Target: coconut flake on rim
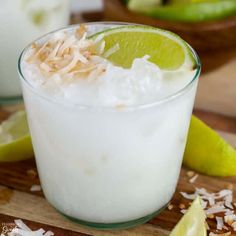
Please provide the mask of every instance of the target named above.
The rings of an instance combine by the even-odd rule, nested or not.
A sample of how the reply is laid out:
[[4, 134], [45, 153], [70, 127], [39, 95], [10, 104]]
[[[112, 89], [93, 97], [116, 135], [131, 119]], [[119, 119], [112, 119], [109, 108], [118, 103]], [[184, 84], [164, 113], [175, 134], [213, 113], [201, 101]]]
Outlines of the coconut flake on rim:
[[49, 78], [57, 74], [61, 76], [63, 80], [73, 81], [72, 78], [88, 78], [91, 73], [97, 74], [96, 70], [101, 71], [98, 67], [100, 63], [104, 66], [108, 64], [104, 59], [119, 50], [119, 45], [117, 44], [112, 47], [105, 52], [105, 42], [103, 39], [104, 35], [99, 35], [95, 40], [87, 38], [87, 33], [85, 25], [81, 25], [72, 35], [67, 32], [58, 32], [48, 38], [46, 42], [41, 42], [33, 43], [29, 52], [27, 56], [26, 60], [29, 64], [33, 64], [37, 66], [37, 67], [44, 77]]

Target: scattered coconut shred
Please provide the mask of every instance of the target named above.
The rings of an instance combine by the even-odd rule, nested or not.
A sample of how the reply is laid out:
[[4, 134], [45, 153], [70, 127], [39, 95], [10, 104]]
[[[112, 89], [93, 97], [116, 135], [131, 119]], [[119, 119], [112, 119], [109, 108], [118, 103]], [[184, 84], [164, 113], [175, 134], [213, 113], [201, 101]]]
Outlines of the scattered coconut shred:
[[30, 189], [30, 191], [35, 192], [37, 191], [41, 191], [42, 189], [40, 185], [32, 185]]
[[[180, 193], [185, 199], [190, 200], [194, 200], [199, 195], [202, 201], [202, 205], [208, 219], [215, 219], [216, 223], [216, 231], [217, 233], [210, 232], [209, 236], [226, 236], [231, 235], [231, 231], [236, 231], [236, 218], [235, 205], [233, 202], [233, 193], [231, 189], [224, 189], [220, 191], [215, 193], [211, 193], [206, 190], [207, 189], [201, 188], [195, 188], [195, 192], [190, 194], [185, 192], [180, 192]], [[181, 213], [185, 214], [187, 210], [182, 207], [178, 207], [181, 209]], [[218, 232], [223, 230], [227, 231], [229, 232], [223, 233], [218, 233]]]
[[3, 234], [2, 232], [1, 236], [52, 236], [55, 234], [51, 231], [45, 231], [44, 229], [40, 228], [39, 230], [33, 231], [21, 220], [19, 219], [15, 220], [14, 221], [15, 225], [16, 225], [11, 231], [6, 234]]

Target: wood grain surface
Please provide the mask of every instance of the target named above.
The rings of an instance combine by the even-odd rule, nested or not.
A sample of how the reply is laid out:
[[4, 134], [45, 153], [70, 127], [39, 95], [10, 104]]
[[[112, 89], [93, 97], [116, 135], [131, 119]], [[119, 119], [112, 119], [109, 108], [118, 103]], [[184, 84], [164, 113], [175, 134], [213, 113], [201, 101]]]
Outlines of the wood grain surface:
[[[183, 167], [180, 176], [176, 192], [172, 200], [174, 207], [171, 211], [167, 209], [149, 222], [143, 225], [130, 229], [118, 231], [99, 231], [83, 227], [68, 220], [59, 214], [45, 199], [42, 191], [32, 192], [30, 189], [32, 185], [38, 185], [40, 182], [37, 175], [32, 175], [32, 173], [37, 173], [36, 165], [34, 159], [13, 163], [0, 163], [0, 223], [5, 224], [13, 224], [14, 219], [22, 219], [33, 229], [37, 229], [41, 228], [52, 231], [57, 235], [80, 235], [111, 236], [115, 235], [134, 236], [139, 236], [143, 235], [152, 236], [156, 235], [167, 236], [171, 230], [180, 219], [182, 215], [178, 206], [181, 202], [187, 206], [188, 202], [179, 195], [179, 191], [189, 192], [193, 192], [196, 187], [203, 187], [210, 191], [218, 191], [232, 184], [236, 190], [236, 178], [219, 178], [200, 175], [194, 184], [189, 183], [189, 178], [186, 173], [188, 170]], [[216, 129], [236, 147], [236, 118], [221, 115], [195, 109], [194, 113], [212, 127]], [[23, 106], [15, 106], [0, 108], [0, 120], [7, 118], [11, 112], [23, 108]], [[214, 220], [208, 220], [209, 225], [214, 228], [215, 224]], [[234, 200], [236, 201], [236, 195]]]

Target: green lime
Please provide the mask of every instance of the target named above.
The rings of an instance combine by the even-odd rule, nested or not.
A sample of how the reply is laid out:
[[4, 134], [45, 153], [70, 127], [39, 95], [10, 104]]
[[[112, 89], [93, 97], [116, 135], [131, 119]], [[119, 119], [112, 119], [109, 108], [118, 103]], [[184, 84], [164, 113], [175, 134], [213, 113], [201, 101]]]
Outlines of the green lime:
[[3, 121], [1, 125], [0, 126], [0, 161], [5, 162], [19, 161], [33, 157], [33, 148], [31, 142], [31, 140], [27, 123], [26, 115], [24, 111], [19, 111], [10, 116], [7, 120]]
[[217, 2], [220, 0], [169, 0], [168, 3], [169, 4], [176, 4], [191, 3], [195, 3], [206, 2], [210, 3], [208, 2]]
[[133, 60], [136, 58], [140, 58], [146, 55], [150, 56], [149, 60], [154, 63], [158, 65], [161, 69], [172, 70], [176, 70], [183, 66], [186, 70], [190, 70], [196, 68], [197, 63], [188, 45], [179, 37], [173, 33], [163, 30], [147, 26], [123, 26], [114, 28], [102, 31], [90, 37], [95, 38], [102, 34], [104, 35], [105, 45], [105, 52], [113, 47], [118, 44], [119, 45], [119, 49], [108, 57], [108, 60], [112, 61], [113, 63], [123, 67], [128, 68], [132, 65]]
[[197, 171], [208, 175], [219, 176], [236, 176], [236, 150], [223, 139], [213, 130], [196, 117], [192, 115], [188, 137], [187, 143], [184, 156], [184, 165], [192, 169]]
[[149, 7], [143, 8], [137, 11], [152, 17], [171, 21], [188, 22], [197, 22], [214, 20], [221, 19], [231, 16], [236, 14], [236, 0], [215, 0], [217, 1], [197, 2], [193, 3], [173, 4], [163, 6], [155, 7]]
[[206, 216], [204, 211], [201, 205], [201, 201], [199, 197], [197, 197], [191, 205], [191, 206], [179, 222], [175, 227], [171, 233], [170, 236], [205, 236], [207, 235], [207, 231], [205, 226], [205, 222]]
[[128, 8], [131, 10], [135, 10], [133, 11], [141, 9], [144, 7], [152, 7], [157, 6], [162, 4], [162, 0], [144, 0], [146, 1], [142, 0], [129, 0], [128, 3]]

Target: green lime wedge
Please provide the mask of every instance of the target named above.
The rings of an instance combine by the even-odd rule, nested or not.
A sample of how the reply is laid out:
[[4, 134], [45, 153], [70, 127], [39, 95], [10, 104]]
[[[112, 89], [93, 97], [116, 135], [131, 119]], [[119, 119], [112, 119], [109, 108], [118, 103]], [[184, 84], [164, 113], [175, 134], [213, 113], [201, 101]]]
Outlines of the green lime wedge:
[[144, 0], [146, 1], [142, 0], [129, 0], [128, 3], [128, 8], [131, 10], [135, 10], [133, 11], [141, 9], [144, 7], [152, 7], [157, 6], [162, 4], [162, 0]]
[[207, 231], [205, 226], [205, 222], [206, 216], [204, 211], [201, 205], [201, 201], [199, 197], [197, 197], [191, 205], [191, 206], [179, 222], [175, 227], [171, 233], [170, 236], [205, 236], [207, 235]]
[[19, 111], [12, 115], [0, 125], [0, 161], [3, 162], [7, 162], [18, 161], [26, 159], [33, 157], [33, 148], [31, 142], [31, 140], [27, 123], [26, 115], [24, 111]]
[[136, 58], [140, 58], [146, 55], [150, 56], [149, 60], [154, 63], [158, 65], [161, 69], [172, 70], [176, 70], [183, 66], [187, 70], [196, 69], [197, 63], [188, 45], [179, 37], [173, 33], [163, 30], [147, 26], [122, 26], [120, 27], [114, 28], [102, 31], [90, 37], [94, 39], [100, 35], [104, 35], [105, 45], [105, 52], [113, 47], [118, 44], [119, 45], [119, 49], [108, 57], [108, 60], [112, 61], [113, 63], [123, 67], [128, 68], [132, 65], [133, 60]]
[[210, 3], [208, 2], [219, 2], [219, 0], [169, 0], [168, 3], [169, 4], [176, 4], [191, 3], [195, 3], [206, 2]]
[[236, 150], [223, 139], [213, 130], [196, 117], [192, 116], [184, 157], [184, 165], [192, 169], [205, 174], [215, 176], [236, 176]]
[[137, 10], [139, 12], [155, 18], [167, 20], [171, 21], [188, 22], [197, 22], [214, 20], [221, 19], [231, 16], [236, 14], [236, 0], [216, 0], [218, 1], [206, 2], [187, 3], [179, 4], [175, 4], [157, 7], [149, 7]]

